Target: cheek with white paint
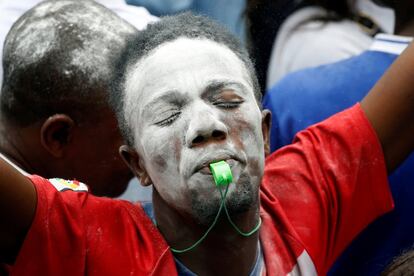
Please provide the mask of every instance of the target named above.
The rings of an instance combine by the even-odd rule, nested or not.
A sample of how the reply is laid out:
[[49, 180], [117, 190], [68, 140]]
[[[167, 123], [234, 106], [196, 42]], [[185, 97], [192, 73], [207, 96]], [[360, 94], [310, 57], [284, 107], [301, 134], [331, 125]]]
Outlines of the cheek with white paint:
[[249, 175], [261, 178], [264, 166], [264, 146], [263, 137], [261, 129], [261, 113], [256, 104], [245, 104], [227, 120], [226, 124], [228, 124], [231, 131], [229, 135], [230, 140], [232, 141], [237, 149], [245, 152], [248, 160]]
[[[160, 90], [160, 82], [151, 80], [142, 81], [144, 74], [139, 74], [129, 79], [135, 80], [130, 82], [127, 91], [145, 91], [142, 93], [127, 93], [125, 113], [129, 122], [130, 126], [134, 128], [135, 145], [143, 159], [145, 167], [150, 176], [154, 186], [160, 194], [163, 199], [174, 206], [183, 208], [185, 204], [186, 192], [185, 184], [182, 178], [180, 166], [181, 153], [184, 142], [184, 135], [185, 123], [188, 121], [185, 116], [190, 116], [184, 112], [173, 126], [158, 127], [152, 123], [158, 120], [153, 117], [147, 119], [144, 115], [144, 111], [141, 108], [142, 104], [151, 100], [160, 94], [151, 92]], [[170, 76], [162, 76], [168, 79], [166, 82], [174, 83], [174, 79]], [[159, 109], [168, 109], [168, 106], [160, 104]], [[135, 71], [141, 72], [139, 69]], [[146, 96], [151, 94], [151, 97]]]
[[186, 205], [186, 201], [185, 201], [187, 190], [181, 175], [179, 165], [183, 143], [182, 132], [179, 127], [169, 128], [162, 128], [150, 127], [141, 140], [144, 165], [152, 180], [153, 184], [164, 200], [177, 207], [182, 207]]

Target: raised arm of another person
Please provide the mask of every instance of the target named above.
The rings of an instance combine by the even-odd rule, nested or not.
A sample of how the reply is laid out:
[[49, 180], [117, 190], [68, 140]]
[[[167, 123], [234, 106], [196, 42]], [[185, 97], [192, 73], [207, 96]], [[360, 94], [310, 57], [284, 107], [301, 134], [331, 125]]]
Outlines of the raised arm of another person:
[[[315, 274], [325, 275], [335, 260], [360, 231], [375, 219], [394, 208], [385, 170], [392, 171], [414, 148], [414, 45], [410, 47], [395, 63], [359, 106], [355, 106], [337, 114], [320, 123], [311, 126], [297, 135], [292, 145], [281, 148], [266, 159], [266, 166], [261, 188], [261, 205], [263, 211], [273, 215], [270, 223], [264, 220], [264, 227], [273, 227], [273, 233], [283, 232], [284, 225], [280, 225], [275, 211], [280, 206], [287, 218], [286, 233], [292, 225], [295, 234], [291, 235], [305, 248], [298, 250], [301, 257], [311, 259], [314, 266], [293, 262]], [[277, 255], [272, 248], [268, 248], [271, 254]], [[278, 272], [271, 271], [272, 276]]]
[[16, 257], [22, 243], [30, 226], [35, 213], [36, 205], [36, 192], [34, 186], [30, 180], [0, 158], [0, 262], [13, 263]]
[[367, 96], [362, 100], [361, 105], [377, 134], [382, 145], [388, 172], [396, 168], [414, 149], [414, 44], [411, 44], [401, 55], [384, 75], [377, 83]]

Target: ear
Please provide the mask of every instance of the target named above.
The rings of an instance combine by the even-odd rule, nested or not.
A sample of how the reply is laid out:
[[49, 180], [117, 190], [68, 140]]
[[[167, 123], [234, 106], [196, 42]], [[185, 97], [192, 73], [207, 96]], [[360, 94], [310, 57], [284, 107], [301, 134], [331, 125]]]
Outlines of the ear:
[[152, 181], [143, 165], [142, 160], [134, 149], [126, 145], [123, 145], [119, 148], [119, 152], [123, 160], [138, 179], [143, 186], [148, 186], [152, 184]]
[[264, 109], [262, 112], [262, 132], [263, 136], [264, 146], [265, 157], [267, 157], [270, 153], [270, 137], [271, 117], [271, 111], [267, 109]]
[[47, 119], [41, 126], [41, 143], [44, 148], [51, 154], [55, 157], [59, 158], [64, 156], [68, 144], [72, 141], [73, 135], [73, 130], [75, 126], [75, 123], [72, 118], [65, 114], [55, 114]]

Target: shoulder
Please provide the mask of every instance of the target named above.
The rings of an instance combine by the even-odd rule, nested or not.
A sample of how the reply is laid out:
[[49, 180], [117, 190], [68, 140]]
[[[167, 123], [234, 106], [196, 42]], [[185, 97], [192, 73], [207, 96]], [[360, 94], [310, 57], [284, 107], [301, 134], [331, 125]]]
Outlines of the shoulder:
[[105, 197], [98, 197], [89, 193], [87, 185], [77, 180], [68, 180], [60, 178], [56, 178], [46, 179], [36, 175], [28, 176], [34, 185], [37, 193], [38, 202], [37, 206], [38, 210], [46, 210], [45, 215], [49, 215], [52, 213], [63, 213], [64, 216], [81, 218], [90, 216], [91, 220], [96, 220], [103, 219], [106, 215], [124, 213], [122, 214], [134, 213], [138, 212], [144, 214], [142, 208], [138, 208], [135, 204], [122, 200], [118, 200]]
[[29, 175], [28, 177], [32, 182], [36, 190], [38, 201], [37, 208], [46, 210], [53, 206], [54, 210], [53, 212], [57, 212], [61, 209], [65, 210], [70, 209], [72, 210], [83, 209], [84, 205], [92, 195], [89, 195], [88, 188], [85, 184], [75, 180], [67, 180], [59, 178], [46, 179], [37, 175]]
[[75, 191], [81, 191], [86, 192], [88, 191], [88, 187], [83, 183], [76, 180], [67, 180], [60, 178], [50, 178], [52, 179], [48, 179], [49, 183], [57, 189], [55, 190], [57, 190], [61, 192], [68, 190]]
[[86, 268], [92, 268], [93, 275], [124, 275], [132, 273], [139, 275], [148, 275], [155, 271], [169, 271], [175, 268], [172, 256], [164, 239], [140, 205], [121, 200], [116, 200], [104, 197], [96, 197], [87, 193], [84, 185], [64, 180], [49, 180], [36, 176], [29, 177], [35, 185], [38, 197], [36, 214], [25, 240], [13, 271], [17, 275], [26, 275], [22, 272], [32, 271], [34, 275], [64, 275], [69, 271], [75, 271], [76, 275], [84, 273]]

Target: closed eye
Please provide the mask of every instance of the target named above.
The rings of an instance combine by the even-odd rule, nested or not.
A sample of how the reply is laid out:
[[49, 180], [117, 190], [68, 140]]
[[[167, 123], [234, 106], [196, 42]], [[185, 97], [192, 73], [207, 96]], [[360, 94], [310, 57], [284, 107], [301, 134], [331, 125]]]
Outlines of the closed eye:
[[238, 108], [244, 101], [239, 100], [237, 101], [217, 101], [212, 104], [220, 108], [227, 109], [231, 109]]
[[165, 119], [155, 122], [154, 124], [161, 127], [168, 126], [170, 125], [180, 116], [181, 112], [175, 112]]

